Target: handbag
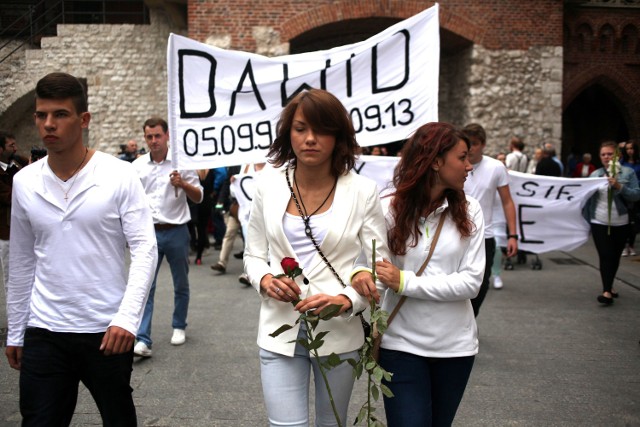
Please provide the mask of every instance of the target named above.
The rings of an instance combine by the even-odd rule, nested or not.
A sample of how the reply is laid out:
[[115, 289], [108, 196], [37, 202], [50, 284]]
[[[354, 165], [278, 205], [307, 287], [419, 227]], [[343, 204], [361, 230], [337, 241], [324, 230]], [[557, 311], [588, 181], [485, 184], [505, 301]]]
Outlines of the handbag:
[[[446, 209], [441, 215], [428, 255], [424, 262], [416, 274], [418, 276], [422, 275], [434, 251], [436, 245], [443, 225], [446, 212]], [[373, 330], [372, 356], [377, 363], [379, 360], [379, 352], [383, 334], [379, 332], [375, 324], [374, 323]], [[402, 296], [387, 320], [387, 326], [389, 326], [401, 307], [408, 297]]]
[[[343, 288], [347, 287], [346, 285], [330, 263], [313, 236], [308, 222], [310, 217], [305, 217], [293, 190], [290, 180], [288, 170], [287, 170], [285, 174], [288, 186], [292, 197], [302, 219], [305, 224], [305, 233], [310, 239], [315, 248], [326, 265], [334, 275]], [[371, 332], [371, 326], [363, 316], [361, 312], [356, 314], [360, 319], [363, 329], [365, 339]]]

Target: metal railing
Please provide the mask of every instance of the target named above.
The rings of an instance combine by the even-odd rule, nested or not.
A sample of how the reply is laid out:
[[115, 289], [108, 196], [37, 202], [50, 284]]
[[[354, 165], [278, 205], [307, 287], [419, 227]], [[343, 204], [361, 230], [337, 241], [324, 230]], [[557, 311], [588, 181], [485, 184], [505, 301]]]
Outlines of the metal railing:
[[0, 31], [0, 40], [6, 39], [0, 46], [0, 51], [17, 42], [0, 60], [0, 64], [26, 45], [33, 47], [38, 47], [42, 37], [56, 34], [56, 25], [61, 24], [111, 24], [124, 23], [149, 24], [149, 11], [142, 0], [125, 1], [113, 0], [42, 0], [33, 4], [16, 3], [16, 5], [28, 10]]

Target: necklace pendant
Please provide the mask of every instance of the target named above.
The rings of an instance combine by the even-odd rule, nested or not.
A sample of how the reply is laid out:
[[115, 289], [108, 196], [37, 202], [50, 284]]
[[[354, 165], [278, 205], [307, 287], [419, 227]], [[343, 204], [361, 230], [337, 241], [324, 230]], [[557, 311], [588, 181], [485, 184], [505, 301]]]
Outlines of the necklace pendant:
[[305, 234], [309, 237], [311, 237], [312, 233], [312, 231], [309, 225], [307, 224], [305, 227]]

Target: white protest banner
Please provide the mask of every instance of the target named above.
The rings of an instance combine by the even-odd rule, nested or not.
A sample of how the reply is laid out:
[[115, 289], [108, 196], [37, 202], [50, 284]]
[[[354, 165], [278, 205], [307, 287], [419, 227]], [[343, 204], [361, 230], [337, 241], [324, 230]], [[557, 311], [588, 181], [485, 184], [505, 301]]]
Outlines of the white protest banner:
[[396, 166], [400, 157], [361, 155], [357, 160], [354, 169], [357, 173], [370, 179], [376, 182], [379, 192], [392, 187], [393, 174], [395, 166]]
[[254, 172], [250, 173], [234, 175], [235, 179], [230, 183], [230, 192], [235, 197], [238, 202], [238, 219], [243, 226], [246, 226], [248, 221], [256, 183], [255, 180], [258, 175]]
[[437, 120], [439, 64], [439, 29], [438, 4], [423, 12], [396, 24], [362, 42], [322, 51], [270, 58], [251, 53], [219, 49], [172, 33], [169, 38], [167, 56], [168, 78], [168, 109], [172, 156], [178, 169], [202, 169], [264, 161], [266, 153], [275, 138], [277, 119], [284, 106], [299, 92], [312, 87], [326, 89], [341, 100], [351, 115], [359, 144], [363, 146], [382, 144], [404, 139], [420, 125]]
[[[559, 178], [534, 175], [510, 171], [510, 192], [516, 208], [518, 234], [520, 238], [519, 249], [538, 254], [557, 250], [570, 251], [585, 243], [589, 235], [589, 225], [580, 212], [590, 196], [601, 187], [607, 185], [607, 178]], [[380, 191], [392, 187], [393, 171], [400, 157], [376, 156], [360, 156], [355, 167], [355, 171], [375, 181]], [[241, 208], [245, 210], [247, 220], [255, 183], [251, 174], [240, 175], [233, 185]]]
[[534, 175], [510, 171], [510, 192], [516, 206], [516, 213], [518, 221], [519, 249], [538, 254], [557, 250], [570, 251], [584, 244], [588, 238], [590, 226], [583, 217], [581, 212], [589, 197], [602, 186], [607, 185], [607, 178], [563, 178]]

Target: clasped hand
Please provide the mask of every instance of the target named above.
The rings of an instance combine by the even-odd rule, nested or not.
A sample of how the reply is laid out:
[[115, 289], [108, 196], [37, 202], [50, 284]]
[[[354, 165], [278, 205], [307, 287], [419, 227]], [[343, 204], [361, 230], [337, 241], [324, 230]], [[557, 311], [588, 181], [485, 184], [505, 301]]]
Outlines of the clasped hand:
[[300, 299], [301, 291], [299, 287], [295, 281], [288, 277], [277, 277], [269, 275], [262, 279], [260, 285], [264, 292], [270, 297], [279, 301], [284, 302], [295, 303], [295, 310], [301, 313], [312, 311], [320, 312], [325, 308], [331, 305], [341, 305], [340, 314], [351, 308], [352, 304], [348, 297], [342, 294], [333, 296], [325, 294], [317, 294], [304, 299]]
[[[400, 286], [400, 269], [394, 265], [389, 260], [383, 259], [385, 260], [376, 262], [376, 273], [377, 277], [382, 283], [396, 292], [397, 292]], [[378, 304], [380, 301], [380, 296], [372, 277], [372, 274], [367, 271], [362, 271], [354, 275], [351, 282], [352, 287], [361, 295], [366, 297], [369, 299], [373, 298]]]

